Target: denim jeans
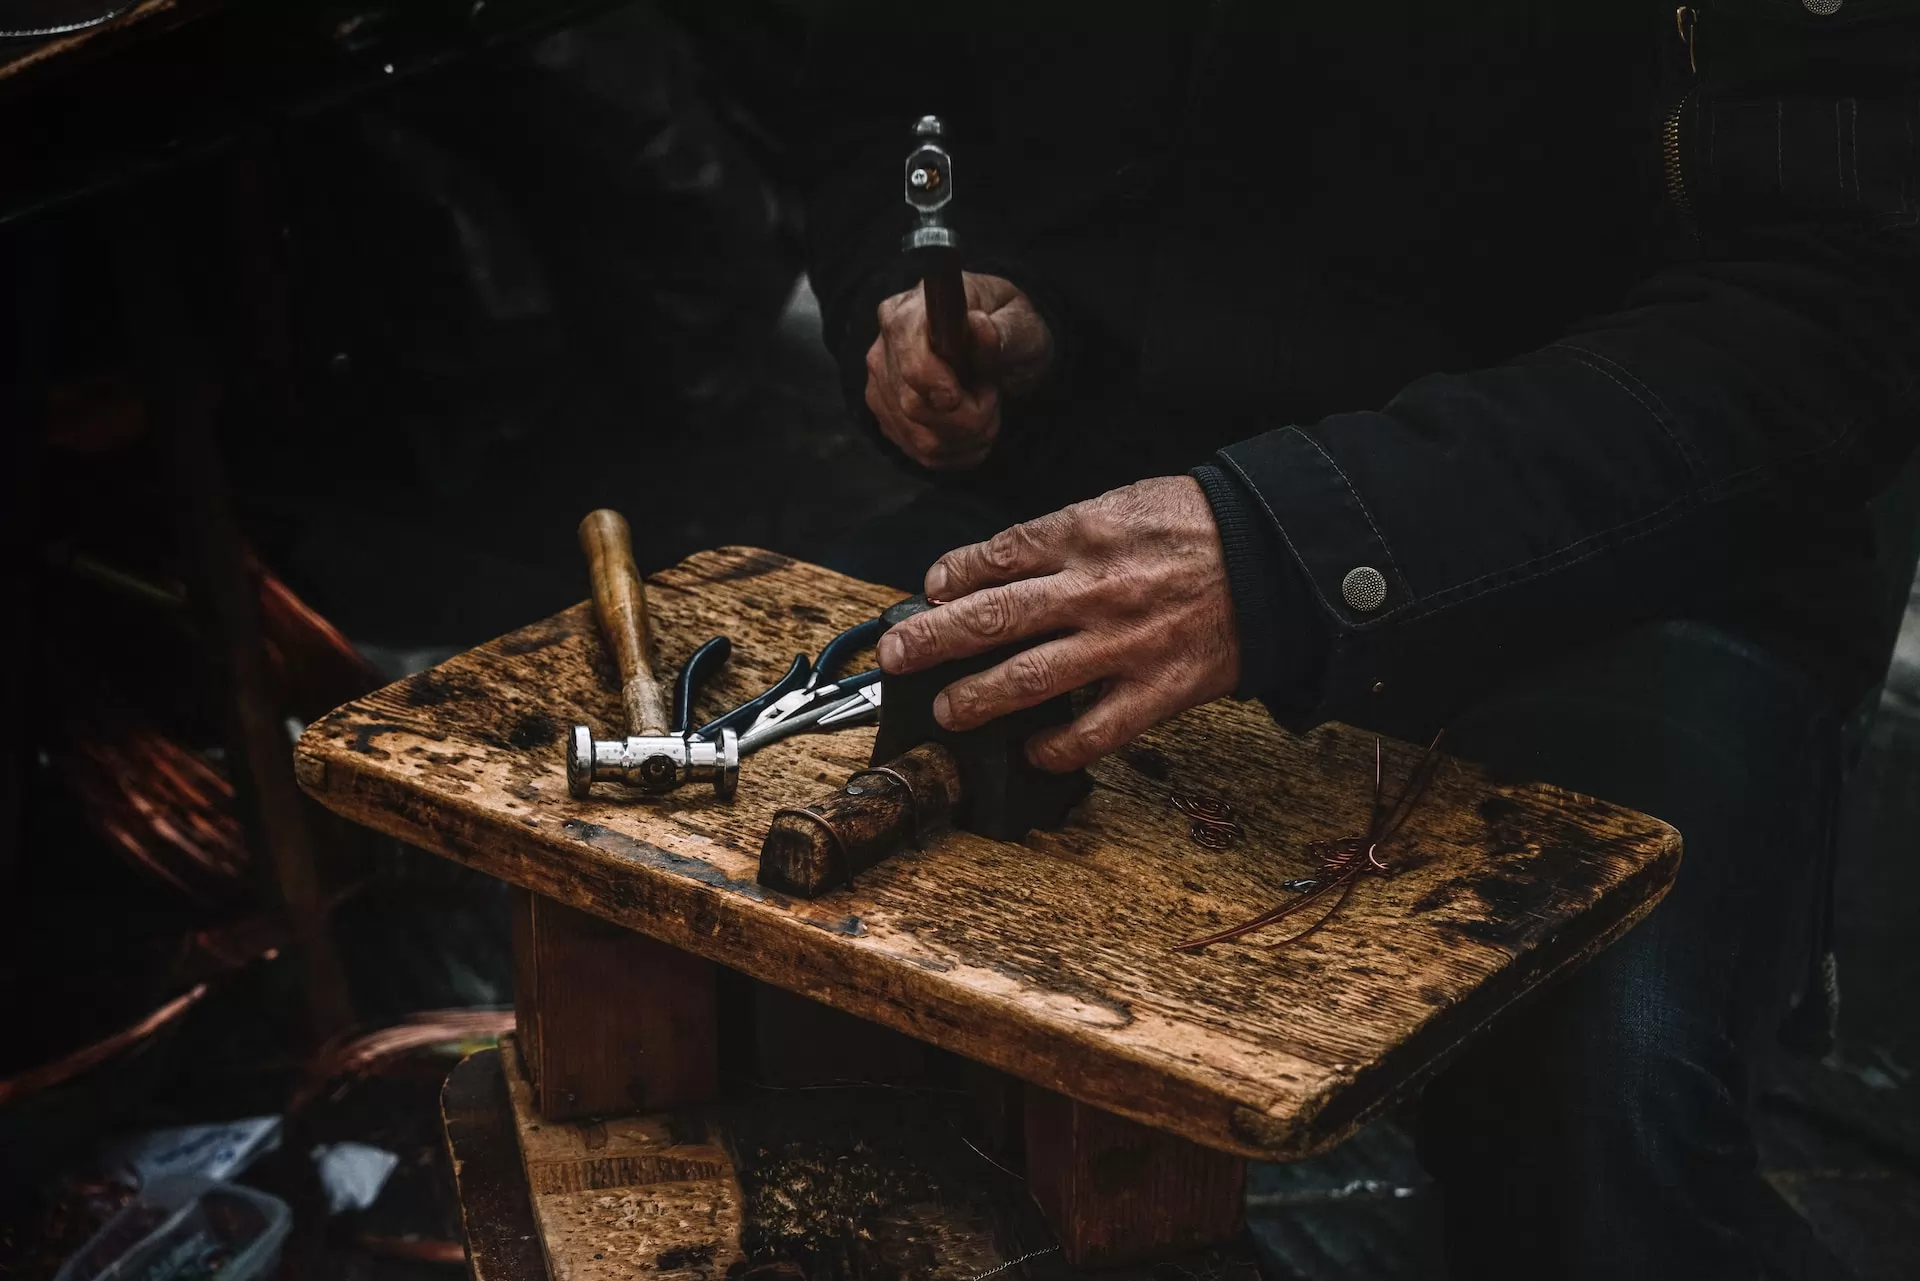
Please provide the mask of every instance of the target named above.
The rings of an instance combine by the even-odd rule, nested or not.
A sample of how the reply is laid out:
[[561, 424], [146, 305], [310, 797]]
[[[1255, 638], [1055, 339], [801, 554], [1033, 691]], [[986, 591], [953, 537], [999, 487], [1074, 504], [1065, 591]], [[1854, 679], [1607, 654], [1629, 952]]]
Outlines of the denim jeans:
[[1749, 1121], [1749, 1065], [1775, 1034], [1805, 964], [1837, 799], [1840, 719], [1801, 676], [1725, 633], [1696, 623], [1668, 622], [1640, 628], [1568, 657], [1479, 704], [1449, 727], [1450, 750], [1501, 772], [1562, 785], [1658, 816], [1681, 830], [1685, 848], [1676, 885], [1646, 919], [1604, 953], [1501, 1021], [1426, 1088], [1421, 1110], [1422, 1157], [1443, 1187], [1449, 1272], [1455, 1277], [1726, 1278], [1797, 1274], [1813, 1250], [1803, 1228], [1760, 1176]]
[[[1802, 676], [1764, 652], [1704, 624], [1675, 621], [1640, 627], [1568, 656], [1483, 700], [1448, 726], [1449, 751], [1495, 771], [1589, 793], [1660, 817], [1680, 829], [1686, 845], [1677, 882], [1664, 901], [1621, 941], [1499, 1022], [1429, 1084], [1421, 1104], [1421, 1155], [1442, 1185], [1449, 1273], [1456, 1278], [1608, 1278], [1689, 1281], [1795, 1274], [1820, 1254], [1803, 1227], [1760, 1177], [1749, 1119], [1749, 1063], [1774, 1031], [1803, 968], [1835, 810], [1840, 762], [1838, 716]], [[842, 571], [916, 591], [926, 564], [950, 547], [987, 537], [1009, 522], [987, 504], [936, 493], [880, 520], [832, 560]], [[1423, 740], [1432, 726], [1378, 726], [1401, 737]]]

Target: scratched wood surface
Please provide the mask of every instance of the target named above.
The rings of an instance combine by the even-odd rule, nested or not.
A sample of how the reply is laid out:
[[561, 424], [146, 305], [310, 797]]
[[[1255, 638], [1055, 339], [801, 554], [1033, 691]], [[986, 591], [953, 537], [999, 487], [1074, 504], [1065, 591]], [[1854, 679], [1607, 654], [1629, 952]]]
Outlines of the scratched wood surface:
[[[752, 1089], [724, 1102], [652, 1114], [555, 1123], [539, 1116], [513, 1040], [466, 1061], [448, 1081], [445, 1113], [476, 1275], [491, 1281], [609, 1281], [644, 1276], [667, 1281], [973, 1281], [989, 1273], [1008, 1281], [1064, 1281], [1075, 1274], [1021, 1179], [985, 1156], [966, 1134], [972, 1123], [965, 1095], [944, 1089], [813, 1086], [802, 1109], [785, 1089]], [[1150, 1281], [1171, 1276], [1260, 1281], [1254, 1247], [1244, 1238], [1147, 1264], [1102, 1271], [1103, 1281]], [[1123, 1170], [1128, 1153], [1107, 1151]]]
[[[955, 832], [862, 874], [856, 886], [803, 903], [755, 884], [757, 851], [775, 808], [811, 797], [865, 763], [871, 729], [791, 737], [748, 758], [731, 805], [696, 787], [653, 799], [602, 787], [584, 803], [567, 798], [561, 740], [576, 719], [609, 733], [619, 717], [617, 680], [585, 606], [577, 606], [338, 709], [309, 728], [297, 747], [296, 773], [314, 796], [345, 816], [784, 987], [997, 1067], [1042, 1086], [1227, 1151], [1283, 1160], [1327, 1148], [1409, 1090], [1475, 1031], [1539, 983], [1605, 945], [1652, 907], [1678, 870], [1679, 834], [1647, 816], [1545, 786], [1494, 779], [1451, 761], [1385, 856], [1396, 874], [1363, 880], [1335, 921], [1306, 941], [1276, 952], [1263, 935], [1176, 955], [1172, 943], [1236, 922], [1287, 897], [1279, 883], [1313, 872], [1307, 842], [1361, 833], [1367, 821], [1375, 739], [1338, 725], [1291, 737], [1254, 706], [1220, 702], [1184, 714], [1093, 769], [1097, 786], [1066, 829], [1014, 846]], [[718, 631], [734, 638], [734, 658], [701, 710], [730, 705], [769, 683], [800, 653], [889, 603], [895, 593], [767, 552], [733, 547], [700, 554], [649, 579], [659, 658], [671, 667]], [[1174, 789], [1221, 794], [1238, 808], [1247, 838], [1222, 853], [1197, 846], [1167, 801]], [[1387, 744], [1389, 785], [1413, 764], [1416, 748]]]
[[500, 1056], [538, 1234], [553, 1281], [611, 1281], [644, 1273], [668, 1281], [711, 1281], [741, 1262], [742, 1192], [731, 1159], [701, 1119], [666, 1114], [551, 1123], [538, 1115], [516, 1043], [503, 1039]]

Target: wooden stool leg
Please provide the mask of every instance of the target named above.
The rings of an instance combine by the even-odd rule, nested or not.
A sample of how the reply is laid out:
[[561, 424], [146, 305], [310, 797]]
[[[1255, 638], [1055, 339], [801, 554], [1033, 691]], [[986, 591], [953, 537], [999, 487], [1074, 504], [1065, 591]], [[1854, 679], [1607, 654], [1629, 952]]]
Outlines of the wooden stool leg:
[[1233, 1239], [1242, 1229], [1246, 1162], [1243, 1158], [1210, 1149], [1028, 1084], [1024, 1104], [1027, 1174], [1030, 1190], [1058, 1236], [1066, 1261], [1075, 1266], [1119, 1264]]
[[538, 1111], [549, 1120], [658, 1110], [708, 1101], [717, 1096], [715, 968], [711, 962], [546, 898], [516, 888], [513, 921], [518, 1042]]

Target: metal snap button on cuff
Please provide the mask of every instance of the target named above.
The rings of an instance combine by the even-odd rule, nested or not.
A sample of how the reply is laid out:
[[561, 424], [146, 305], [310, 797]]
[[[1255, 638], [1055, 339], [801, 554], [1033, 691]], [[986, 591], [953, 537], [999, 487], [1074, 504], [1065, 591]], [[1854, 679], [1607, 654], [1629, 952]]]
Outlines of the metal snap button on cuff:
[[1341, 584], [1341, 592], [1346, 605], [1358, 612], [1371, 612], [1383, 604], [1387, 595], [1387, 582], [1379, 570], [1369, 566], [1360, 566], [1349, 571], [1344, 577]]

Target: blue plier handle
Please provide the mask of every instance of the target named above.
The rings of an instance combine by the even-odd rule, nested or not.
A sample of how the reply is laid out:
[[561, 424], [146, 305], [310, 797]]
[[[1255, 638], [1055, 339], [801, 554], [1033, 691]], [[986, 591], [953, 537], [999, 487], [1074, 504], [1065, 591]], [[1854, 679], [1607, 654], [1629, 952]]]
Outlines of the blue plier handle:
[[[875, 644], [883, 628], [878, 616], [839, 633], [824, 646], [816, 659], [810, 661], [805, 654], [796, 655], [786, 674], [765, 692], [699, 728], [698, 737], [712, 739], [724, 729], [732, 728], [744, 738], [755, 727], [765, 728], [782, 721], [814, 700], [817, 693], [835, 685], [835, 676], [851, 657]], [[878, 680], [878, 670], [838, 683], [841, 696]]]

